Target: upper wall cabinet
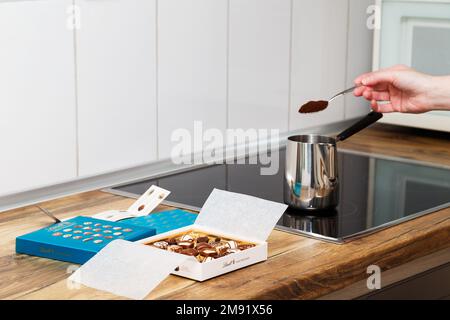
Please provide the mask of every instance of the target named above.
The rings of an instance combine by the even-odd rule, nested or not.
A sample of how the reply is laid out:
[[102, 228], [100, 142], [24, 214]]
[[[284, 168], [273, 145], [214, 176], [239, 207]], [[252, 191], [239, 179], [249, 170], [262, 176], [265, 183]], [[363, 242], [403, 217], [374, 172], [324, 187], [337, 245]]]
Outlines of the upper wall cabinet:
[[278, 129], [285, 133], [288, 129], [289, 89], [289, 75], [291, 4], [291, 0], [230, 0], [229, 27], [229, 127], [234, 128]]
[[[226, 127], [227, 111], [226, 107], [227, 91], [227, 0], [164, 0], [158, 2], [158, 121], [159, 155], [160, 159], [170, 158], [172, 149], [177, 142], [172, 140], [172, 134], [178, 129], [185, 129], [194, 134], [194, 122], [198, 120], [197, 131], [213, 128], [223, 131]], [[202, 147], [201, 143], [193, 145], [193, 151], [199, 151]]]
[[[347, 44], [347, 57], [346, 61], [347, 67], [347, 79], [345, 87], [348, 88], [354, 86], [354, 79], [361, 74], [372, 71], [373, 37], [374, 33], [370, 15], [373, 14], [375, 0], [349, 0], [349, 8]], [[344, 98], [345, 102], [345, 119], [358, 117], [368, 113], [370, 108], [370, 103], [363, 98], [359, 98], [355, 97], [351, 94], [347, 94]]]
[[76, 129], [73, 31], [67, 25], [68, 18], [67, 11], [73, 0], [36, 1], [26, 1], [0, 2], [0, 178], [0, 194], [2, 195], [66, 181], [76, 177]]
[[156, 160], [157, 156], [156, 67], [156, 0], [76, 0], [75, 2], [79, 9], [79, 28], [76, 32], [79, 144], [79, 170], [80, 176], [92, 175], [134, 166]]
[[[419, 71], [435, 75], [450, 75], [450, 1], [446, 0], [434, 1], [411, 1], [402, 0], [392, 1], [385, 0], [380, 2], [382, 6], [381, 30], [377, 32], [374, 57], [374, 68], [376, 69], [400, 63], [412, 66]], [[382, 122], [445, 131], [450, 131], [450, 112], [435, 111], [420, 115], [406, 114], [387, 114], [382, 120]]]
[[299, 105], [310, 100], [323, 99], [329, 97], [345, 88], [346, 78], [347, 28], [348, 6], [348, 0], [293, 0], [292, 16], [293, 20], [292, 31], [292, 54], [290, 120], [289, 130], [307, 128], [344, 120], [344, 99], [337, 99], [325, 110], [319, 113], [303, 115], [298, 114]]

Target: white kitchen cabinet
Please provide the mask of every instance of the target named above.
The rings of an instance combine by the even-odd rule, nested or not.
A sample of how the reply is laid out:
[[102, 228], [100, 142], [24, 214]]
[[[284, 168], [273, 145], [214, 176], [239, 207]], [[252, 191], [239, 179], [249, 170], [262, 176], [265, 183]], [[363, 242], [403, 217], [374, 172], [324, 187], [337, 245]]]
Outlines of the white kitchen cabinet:
[[79, 28], [76, 32], [79, 153], [79, 175], [83, 177], [135, 166], [157, 160], [157, 121], [156, 98], [156, 4], [154, 0], [75, 0], [80, 12]]
[[[349, 12], [347, 46], [347, 75], [346, 88], [354, 87], [354, 79], [358, 76], [372, 70], [373, 36], [374, 32], [371, 23], [371, 19], [370, 15], [374, 14], [374, 6], [375, 0], [349, 0]], [[360, 97], [356, 97], [352, 94], [347, 94], [344, 99], [345, 103], [345, 119], [348, 119], [362, 116], [370, 111], [370, 103], [365, 99]]]
[[76, 123], [73, 31], [67, 28], [67, 10], [72, 0], [37, 0], [28, 1], [0, 2], [0, 178], [0, 195], [8, 194], [66, 181], [76, 177]]
[[[178, 129], [187, 129], [192, 135], [194, 131], [194, 121], [201, 121], [202, 129], [215, 128], [222, 131], [226, 128], [227, 112], [226, 108], [227, 86], [227, 0], [166, 0], [158, 2], [158, 142], [160, 159], [170, 158], [172, 149], [178, 142], [171, 141], [172, 133]], [[194, 151], [199, 151], [202, 147], [201, 143], [192, 147]]]
[[228, 127], [233, 128], [279, 129], [282, 133], [288, 131], [289, 84], [291, 1], [287, 0], [230, 0], [229, 27], [229, 94]]
[[[419, 71], [435, 75], [450, 75], [450, 0], [444, 0], [434, 1], [398, 0], [377, 1], [382, 8], [381, 15], [381, 29], [376, 32], [374, 51], [374, 70], [400, 63], [411, 66]], [[381, 121], [387, 123], [437, 130], [450, 131], [450, 112], [445, 111], [435, 111], [424, 114], [404, 114], [398, 113], [386, 114]]]
[[289, 129], [293, 130], [311, 127], [344, 120], [344, 99], [340, 98], [333, 101], [327, 109], [319, 113], [309, 114], [298, 114], [299, 105], [311, 100], [327, 99], [337, 92], [345, 89], [346, 79], [347, 29], [348, 5], [348, 0], [293, 0], [292, 53], [291, 82], [290, 120]]

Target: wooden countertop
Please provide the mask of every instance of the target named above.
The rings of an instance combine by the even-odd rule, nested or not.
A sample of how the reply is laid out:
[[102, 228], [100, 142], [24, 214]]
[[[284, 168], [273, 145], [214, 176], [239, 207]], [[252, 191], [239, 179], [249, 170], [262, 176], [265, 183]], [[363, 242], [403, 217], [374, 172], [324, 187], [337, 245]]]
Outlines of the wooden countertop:
[[[332, 244], [274, 230], [269, 239], [269, 260], [201, 283], [171, 275], [149, 295], [148, 299], [302, 299], [317, 298], [367, 279], [366, 267], [375, 263], [382, 269], [383, 273], [436, 252], [448, 251], [450, 244], [450, 207], [341, 245]], [[72, 289], [65, 282], [71, 270], [71, 264], [41, 258], [14, 254], [15, 237], [48, 225], [48, 219], [34, 207], [30, 206], [0, 213], [0, 299], [115, 299], [120, 298], [111, 294], [84, 287]], [[340, 148], [377, 153], [429, 162], [450, 167], [450, 135], [411, 129], [400, 130], [394, 127], [383, 125], [377, 125], [340, 144]], [[127, 208], [134, 200], [98, 191], [93, 191], [42, 203], [47, 208], [61, 218], [77, 215], [90, 215], [103, 210]]]

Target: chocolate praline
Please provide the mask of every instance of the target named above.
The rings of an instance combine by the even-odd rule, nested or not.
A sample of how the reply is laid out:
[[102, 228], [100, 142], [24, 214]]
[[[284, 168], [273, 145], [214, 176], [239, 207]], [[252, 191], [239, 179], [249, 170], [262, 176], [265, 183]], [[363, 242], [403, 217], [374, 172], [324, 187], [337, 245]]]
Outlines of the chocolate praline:
[[164, 241], [159, 241], [154, 243], [153, 242], [153, 246], [158, 248], [161, 249], [167, 249], [168, 245], [168, 243]]
[[205, 257], [212, 257], [214, 258], [218, 256], [218, 255], [217, 251], [213, 248], [205, 248], [201, 250], [199, 250], [199, 254]]
[[181, 241], [177, 243], [178, 245], [184, 249], [191, 248], [195, 247], [194, 246], [194, 243], [189, 241]]
[[191, 243], [194, 239], [191, 235], [187, 234], [182, 236], [181, 235], [180, 241], [191, 241]]
[[190, 256], [194, 256], [198, 255], [198, 251], [196, 249], [192, 248], [188, 248], [181, 250], [179, 253]]
[[207, 243], [196, 243], [198, 244], [194, 247], [198, 250], [204, 249], [207, 248], [212, 248], [212, 246]]
[[184, 249], [180, 246], [176, 245], [169, 245], [167, 250], [172, 252], [179, 253]]
[[242, 244], [238, 246], [238, 249], [243, 250], [244, 250], [251, 248], [256, 246], [253, 244]]
[[222, 256], [226, 254], [226, 253], [229, 248], [230, 247], [226, 244], [221, 244], [215, 247], [216, 252], [217, 250], [218, 255]]
[[212, 261], [216, 258], [212, 257], [207, 257], [201, 262], [203, 263]]
[[207, 236], [202, 236], [197, 238], [197, 243], [208, 243], [209, 241], [209, 237]]
[[230, 240], [226, 242], [226, 243], [230, 249], [236, 249], [238, 248], [238, 244], [237, 242], [233, 240]]

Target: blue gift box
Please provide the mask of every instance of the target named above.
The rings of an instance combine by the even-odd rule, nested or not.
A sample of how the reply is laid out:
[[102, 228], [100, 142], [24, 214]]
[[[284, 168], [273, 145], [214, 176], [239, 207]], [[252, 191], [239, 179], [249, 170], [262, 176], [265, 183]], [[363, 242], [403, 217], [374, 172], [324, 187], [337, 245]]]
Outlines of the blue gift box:
[[79, 216], [30, 233], [16, 238], [16, 252], [26, 254], [47, 258], [80, 264], [83, 264], [109, 243], [114, 240], [118, 239], [122, 239], [130, 241], [135, 241], [155, 235], [156, 231], [153, 227], [138, 225], [129, 225], [125, 223], [113, 222], [83, 216]]

